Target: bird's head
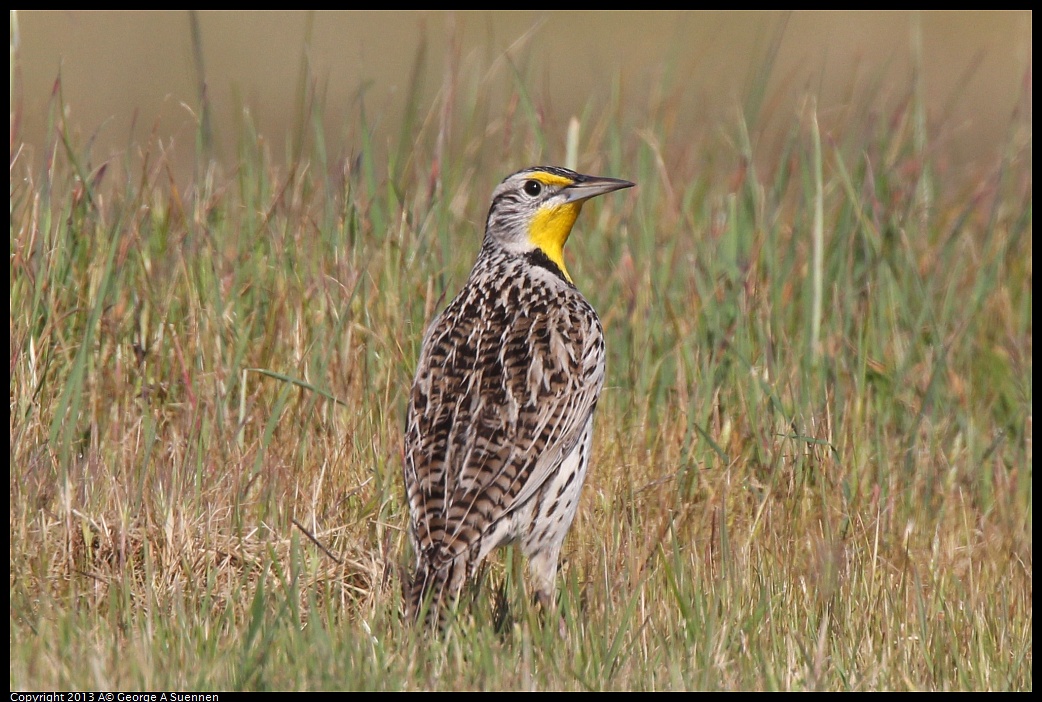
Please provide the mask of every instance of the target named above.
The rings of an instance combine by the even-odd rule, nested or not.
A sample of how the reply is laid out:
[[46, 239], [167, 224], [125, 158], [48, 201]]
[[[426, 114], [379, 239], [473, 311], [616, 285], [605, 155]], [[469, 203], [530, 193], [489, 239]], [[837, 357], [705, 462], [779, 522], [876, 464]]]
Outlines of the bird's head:
[[633, 187], [634, 183], [618, 179], [585, 175], [564, 168], [541, 166], [522, 170], [507, 177], [494, 191], [486, 225], [485, 239], [511, 252], [522, 254], [539, 251], [558, 267], [567, 280], [572, 281], [564, 263], [563, 249], [584, 202], [590, 198], [624, 188]]

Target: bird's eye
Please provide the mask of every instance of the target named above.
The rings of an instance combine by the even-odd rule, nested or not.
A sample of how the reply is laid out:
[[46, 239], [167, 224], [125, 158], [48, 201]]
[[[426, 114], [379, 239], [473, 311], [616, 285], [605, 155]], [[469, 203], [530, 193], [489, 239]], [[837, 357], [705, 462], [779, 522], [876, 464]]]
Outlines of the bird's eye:
[[542, 185], [538, 181], [532, 180], [527, 180], [523, 186], [525, 193], [532, 197], [539, 195], [542, 189]]

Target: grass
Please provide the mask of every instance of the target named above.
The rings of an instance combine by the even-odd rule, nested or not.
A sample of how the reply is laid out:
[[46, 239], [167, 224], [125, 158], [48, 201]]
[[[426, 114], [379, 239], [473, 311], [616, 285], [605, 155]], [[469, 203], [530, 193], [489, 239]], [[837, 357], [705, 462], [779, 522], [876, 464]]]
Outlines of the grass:
[[[856, 104], [841, 115], [799, 114], [775, 152], [759, 152], [756, 127], [740, 117], [717, 133], [686, 128], [665, 84], [653, 86], [655, 107], [616, 86], [579, 117], [579, 139], [529, 85], [522, 68], [463, 67], [442, 103], [409, 102], [411, 130], [385, 150], [363, 112], [348, 126], [350, 153], [327, 153], [320, 106], [305, 88], [288, 166], [279, 166], [244, 119], [237, 163], [227, 172], [205, 163], [187, 180], [168, 164], [169, 149], [146, 141], [125, 157], [99, 160], [65, 122], [58, 92], [48, 151], [34, 154], [12, 138], [10, 264], [10, 684], [12, 689], [982, 689], [1032, 689], [1032, 236], [1030, 111], [1013, 117], [1003, 153], [976, 173], [946, 173], [925, 132], [914, 83], [885, 115]], [[564, 637], [527, 607], [516, 553], [496, 559], [445, 640], [426, 640], [400, 621], [400, 586], [409, 559], [399, 469], [405, 401], [424, 326], [461, 285], [476, 253], [490, 190], [512, 169], [561, 159], [568, 139], [583, 171], [635, 180], [638, 189], [588, 205], [566, 252], [573, 276], [601, 315], [608, 336], [609, 374], [597, 417], [594, 461], [559, 576]], [[501, 112], [478, 99], [493, 72], [514, 88]]]

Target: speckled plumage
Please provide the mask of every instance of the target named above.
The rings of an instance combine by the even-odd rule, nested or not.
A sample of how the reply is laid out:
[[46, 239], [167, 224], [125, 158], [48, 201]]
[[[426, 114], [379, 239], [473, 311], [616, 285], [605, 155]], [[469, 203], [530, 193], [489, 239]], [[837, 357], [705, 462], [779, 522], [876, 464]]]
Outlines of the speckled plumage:
[[404, 474], [416, 568], [406, 595], [406, 616], [415, 620], [429, 600], [427, 623], [437, 623], [481, 561], [497, 546], [519, 540], [539, 599], [548, 603], [553, 595], [559, 552], [575, 514], [590, 458], [593, 414], [606, 372], [603, 330], [594, 310], [570, 280], [556, 249], [531, 243], [541, 239], [531, 230], [535, 215], [570, 207], [561, 245], [586, 197], [633, 185], [624, 181], [592, 178], [561, 169], [537, 168], [511, 175], [495, 191], [482, 247], [465, 287], [426, 331], [409, 402], [404, 445]]

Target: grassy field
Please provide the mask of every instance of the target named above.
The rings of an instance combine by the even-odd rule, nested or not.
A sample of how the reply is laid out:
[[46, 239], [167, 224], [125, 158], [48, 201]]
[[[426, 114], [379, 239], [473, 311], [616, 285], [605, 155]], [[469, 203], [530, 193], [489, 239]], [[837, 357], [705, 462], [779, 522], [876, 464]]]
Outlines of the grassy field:
[[[60, 92], [55, 92], [50, 149], [41, 154], [10, 144], [10, 687], [41, 690], [328, 689], [1032, 689], [1032, 191], [1030, 94], [1006, 126], [995, 161], [970, 174], [950, 169], [913, 83], [885, 87], [900, 98], [884, 114], [873, 108], [876, 93], [857, 95], [843, 114], [817, 115], [810, 101], [777, 146], [763, 153], [756, 125], [768, 118], [751, 99], [724, 128], [705, 129], [674, 108], [668, 81], [639, 96], [618, 90], [571, 120], [528, 89], [529, 78], [503, 66], [463, 72], [435, 104], [412, 101], [401, 134], [381, 142], [363, 114], [347, 126], [351, 152], [326, 152], [318, 100], [304, 77], [297, 129], [282, 147], [261, 139], [244, 117], [237, 164], [210, 166], [204, 129], [196, 145], [135, 142], [116, 160], [92, 154], [90, 140], [64, 125]], [[597, 416], [594, 460], [559, 576], [563, 637], [526, 604], [520, 557], [507, 551], [486, 570], [472, 600], [443, 640], [423, 638], [400, 621], [400, 588], [408, 555], [400, 464], [405, 402], [424, 326], [461, 286], [475, 257], [491, 190], [509, 172], [540, 162], [636, 181], [637, 189], [588, 204], [566, 251], [572, 276], [602, 316], [608, 340], [608, 378]], [[200, 166], [191, 180], [176, 177], [167, 161], [173, 148], [197, 150]], [[491, 107], [478, 99], [491, 72], [514, 87], [507, 103]], [[291, 168], [275, 167], [269, 150], [284, 148]]]

